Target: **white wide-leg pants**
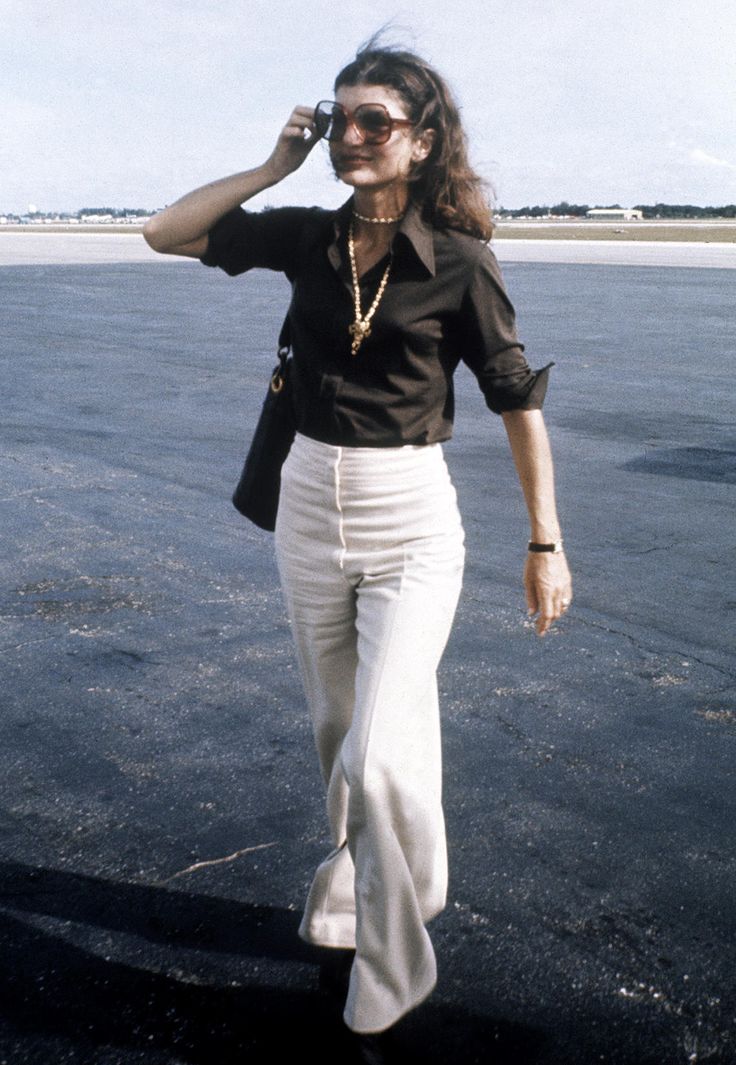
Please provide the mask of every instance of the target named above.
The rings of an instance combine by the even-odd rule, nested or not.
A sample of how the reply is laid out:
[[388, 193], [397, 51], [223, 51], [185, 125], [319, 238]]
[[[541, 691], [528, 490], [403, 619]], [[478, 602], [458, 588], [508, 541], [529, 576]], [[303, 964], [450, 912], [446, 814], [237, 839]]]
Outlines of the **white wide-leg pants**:
[[334, 849], [316, 871], [299, 933], [307, 941], [329, 947], [356, 948], [344, 1018], [349, 1027], [358, 1032], [381, 1032], [424, 999], [436, 984], [436, 964], [425, 923], [444, 907], [447, 887], [447, 855], [441, 799], [441, 753], [436, 671], [450, 631], [462, 582], [464, 539], [455, 495], [439, 445], [393, 448], [347, 448], [328, 445], [298, 435], [284, 466], [276, 532], [277, 559], [327, 791], [328, 814]]

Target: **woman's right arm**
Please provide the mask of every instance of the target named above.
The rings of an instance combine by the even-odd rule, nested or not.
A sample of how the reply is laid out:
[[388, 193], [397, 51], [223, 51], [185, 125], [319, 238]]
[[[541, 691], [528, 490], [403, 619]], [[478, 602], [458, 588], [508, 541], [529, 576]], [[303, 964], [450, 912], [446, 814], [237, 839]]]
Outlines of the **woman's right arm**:
[[[302, 164], [316, 142], [312, 108], [296, 107], [279, 136], [276, 146], [267, 161], [259, 167], [212, 182], [189, 193], [151, 218], [144, 226], [143, 235], [148, 244], [157, 252], [201, 258], [207, 253], [209, 231], [221, 217], [260, 192], [278, 183]], [[305, 130], [312, 135], [305, 140]]]

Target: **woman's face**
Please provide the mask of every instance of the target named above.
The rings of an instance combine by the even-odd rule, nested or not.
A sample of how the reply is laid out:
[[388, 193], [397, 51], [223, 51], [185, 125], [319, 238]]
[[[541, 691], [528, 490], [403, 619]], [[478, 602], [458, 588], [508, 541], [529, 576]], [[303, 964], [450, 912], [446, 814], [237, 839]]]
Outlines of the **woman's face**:
[[[417, 135], [408, 127], [394, 128], [388, 141], [379, 145], [363, 144], [359, 131], [349, 122], [343, 140], [329, 143], [330, 157], [336, 174], [343, 182], [356, 188], [379, 188], [394, 185], [406, 185], [413, 165], [426, 157], [431, 147], [431, 138], [425, 133]], [[400, 97], [390, 89], [373, 85], [340, 86], [336, 94], [336, 101], [351, 113], [362, 104], [382, 104], [393, 118], [404, 119], [409, 117]]]

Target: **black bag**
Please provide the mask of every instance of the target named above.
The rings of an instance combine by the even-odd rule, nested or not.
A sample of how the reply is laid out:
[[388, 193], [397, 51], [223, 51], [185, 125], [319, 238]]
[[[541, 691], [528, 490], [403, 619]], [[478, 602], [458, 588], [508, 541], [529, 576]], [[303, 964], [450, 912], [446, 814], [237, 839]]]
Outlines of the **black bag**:
[[240, 513], [264, 530], [274, 531], [280, 489], [281, 469], [295, 437], [296, 425], [293, 397], [288, 321], [287, 317], [279, 338], [278, 362], [271, 376], [268, 390], [240, 478], [232, 498], [233, 504]]

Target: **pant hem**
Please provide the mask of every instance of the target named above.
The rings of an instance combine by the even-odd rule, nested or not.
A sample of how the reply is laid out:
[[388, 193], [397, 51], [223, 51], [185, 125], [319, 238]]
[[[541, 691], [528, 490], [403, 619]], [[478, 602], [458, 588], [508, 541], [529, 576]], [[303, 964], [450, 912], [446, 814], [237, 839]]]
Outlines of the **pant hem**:
[[318, 932], [300, 927], [298, 933], [301, 939], [310, 944], [316, 946], [341, 949], [356, 949], [355, 937], [336, 934], [324, 929]]
[[343, 1021], [349, 1029], [357, 1034], [361, 1034], [368, 1035], [381, 1033], [394, 1026], [400, 1020], [410, 1012], [416, 1008], [429, 997], [435, 988], [437, 981], [435, 977], [425, 991], [419, 993], [416, 999], [409, 1005], [405, 1007], [394, 1015], [389, 1020], [374, 1026], [364, 1027], [356, 1027], [349, 1022], [347, 1015], [347, 1010], [343, 1015]]

